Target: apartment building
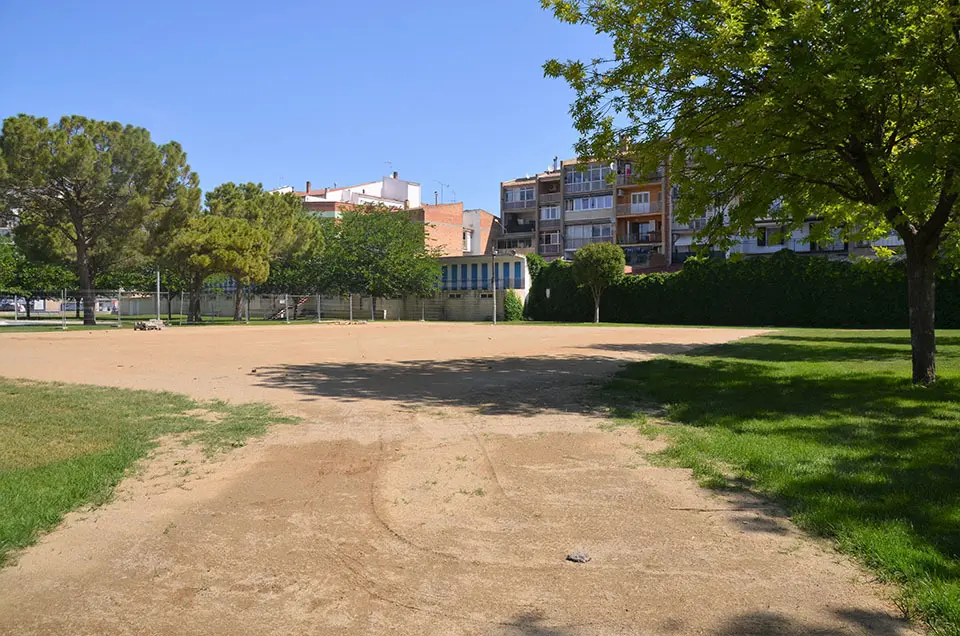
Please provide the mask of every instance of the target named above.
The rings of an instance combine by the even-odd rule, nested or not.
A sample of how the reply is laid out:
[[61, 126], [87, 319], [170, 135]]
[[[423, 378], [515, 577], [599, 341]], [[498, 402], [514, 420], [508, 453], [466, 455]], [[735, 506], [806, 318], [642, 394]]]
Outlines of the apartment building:
[[341, 212], [357, 205], [377, 204], [400, 209], [417, 208], [421, 207], [421, 184], [399, 179], [399, 174], [394, 172], [389, 176], [385, 176], [379, 181], [369, 182], [351, 186], [314, 188], [309, 180], [304, 191], [297, 191], [291, 186], [286, 186], [270, 191], [277, 194], [294, 193], [302, 200], [306, 209], [324, 218], [339, 218]]
[[639, 270], [667, 265], [670, 261], [670, 203], [665, 194], [669, 191], [669, 180], [662, 169], [652, 174], [638, 174], [632, 161], [622, 160], [609, 164], [568, 160], [557, 164], [556, 159], [551, 169], [538, 175], [501, 182], [501, 224], [504, 232], [497, 242], [498, 249], [512, 249], [522, 253], [535, 252], [548, 259], [571, 258], [576, 250], [591, 243], [604, 242], [614, 243], [623, 247], [629, 269]]

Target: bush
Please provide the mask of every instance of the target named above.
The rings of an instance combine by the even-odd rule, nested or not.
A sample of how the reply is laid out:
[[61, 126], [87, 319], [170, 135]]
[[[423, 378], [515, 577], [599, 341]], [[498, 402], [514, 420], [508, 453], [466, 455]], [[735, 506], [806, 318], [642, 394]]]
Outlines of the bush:
[[[864, 259], [852, 262], [800, 255], [788, 250], [783, 250], [767, 258], [751, 258], [739, 260], [692, 260], [678, 273], [627, 276], [607, 289], [601, 301], [601, 321], [623, 323], [892, 328], [908, 327], [908, 317], [905, 268], [902, 262]], [[592, 301], [588, 293], [576, 287], [569, 264], [556, 261], [546, 267], [534, 282], [528, 299], [527, 314], [533, 320], [583, 322], [591, 319]], [[960, 277], [951, 272], [940, 276], [937, 285], [937, 327], [960, 328]]]
[[504, 301], [504, 316], [506, 321], [521, 321], [523, 318], [524, 310], [523, 303], [520, 298], [514, 290], [510, 289], [506, 293]]

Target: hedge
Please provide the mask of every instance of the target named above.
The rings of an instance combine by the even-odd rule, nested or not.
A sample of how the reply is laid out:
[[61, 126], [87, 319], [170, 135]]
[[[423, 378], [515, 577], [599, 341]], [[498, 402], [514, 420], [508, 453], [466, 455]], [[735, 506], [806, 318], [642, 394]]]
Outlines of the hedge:
[[[767, 258], [691, 260], [677, 273], [627, 276], [606, 291], [601, 301], [601, 321], [619, 323], [891, 328], [908, 327], [907, 288], [904, 263], [869, 259], [853, 261], [806, 256], [784, 249]], [[534, 320], [573, 322], [586, 322], [592, 320], [592, 301], [588, 293], [575, 286], [569, 262], [555, 261], [542, 269], [533, 283], [526, 305], [527, 317]], [[952, 273], [938, 278], [937, 299], [937, 326], [941, 328], [960, 328], [960, 278]]]

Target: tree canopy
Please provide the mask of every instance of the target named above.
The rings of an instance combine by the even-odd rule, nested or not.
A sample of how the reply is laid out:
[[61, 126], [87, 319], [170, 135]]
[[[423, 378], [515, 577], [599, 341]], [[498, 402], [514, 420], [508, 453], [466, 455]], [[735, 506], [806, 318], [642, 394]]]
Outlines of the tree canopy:
[[576, 150], [583, 156], [611, 159], [629, 151], [647, 170], [666, 162], [680, 193], [676, 214], [681, 221], [734, 201], [724, 214], [715, 217], [707, 232], [711, 241], [752, 231], [756, 219], [774, 219], [791, 229], [815, 216], [822, 221], [813, 234], [837, 231], [850, 238], [873, 238], [894, 229], [904, 241], [907, 257], [915, 382], [929, 383], [935, 380], [934, 299], [936, 257], [942, 236], [955, 231], [960, 190], [960, 6], [952, 0], [778, 0], [771, 2], [643, 0], [576, 1], [542, 0], [561, 21], [586, 24], [612, 39], [611, 55], [586, 61], [546, 62], [546, 75], [565, 78], [577, 94], [571, 113], [581, 137]]
[[187, 192], [198, 188], [198, 178], [190, 169], [182, 148], [175, 141], [157, 146], [145, 129], [113, 122], [102, 122], [78, 116], [67, 116], [52, 124], [45, 118], [20, 115], [4, 120], [0, 143], [0, 195], [4, 209], [16, 211], [19, 216], [18, 239], [43, 246], [35, 251], [53, 260], [63, 260], [72, 264], [84, 294], [84, 323], [95, 323], [94, 284], [97, 273], [128, 254], [131, 249], [139, 250], [145, 240], [146, 219], [157, 210], [172, 205]]
[[610, 243], [591, 243], [577, 250], [574, 255], [572, 274], [577, 284], [590, 292], [594, 300], [594, 322], [599, 324], [600, 301], [604, 290], [624, 275], [625, 265], [625, 256], [623, 250], [619, 247]]

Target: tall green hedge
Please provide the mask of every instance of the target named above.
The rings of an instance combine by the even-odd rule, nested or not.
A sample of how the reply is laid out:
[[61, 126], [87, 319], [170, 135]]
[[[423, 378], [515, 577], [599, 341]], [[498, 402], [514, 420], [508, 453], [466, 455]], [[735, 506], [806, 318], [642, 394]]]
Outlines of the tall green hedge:
[[[906, 278], [903, 263], [864, 259], [853, 262], [800, 255], [783, 249], [770, 257], [738, 260], [689, 260], [678, 273], [627, 276], [606, 291], [601, 302], [601, 320], [605, 322], [667, 324], [810, 326], [885, 328], [906, 328], [908, 319]], [[526, 309], [528, 317], [535, 320], [582, 322], [592, 320], [592, 302], [588, 294], [576, 287], [569, 264], [555, 261], [543, 269], [533, 283]], [[960, 328], [960, 277], [948, 273], [938, 280], [937, 299], [937, 326], [943, 328]]]

